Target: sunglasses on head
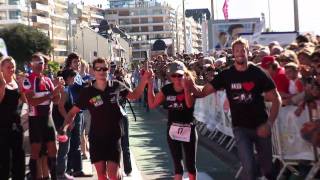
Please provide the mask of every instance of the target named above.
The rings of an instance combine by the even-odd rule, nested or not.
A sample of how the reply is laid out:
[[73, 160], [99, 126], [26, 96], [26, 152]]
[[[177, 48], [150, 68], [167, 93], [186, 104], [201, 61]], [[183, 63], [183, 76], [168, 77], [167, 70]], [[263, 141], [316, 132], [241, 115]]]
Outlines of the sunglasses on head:
[[180, 74], [172, 74], [171, 77], [174, 78], [182, 78], [184, 76]]
[[107, 67], [95, 67], [94, 70], [97, 71], [101, 72], [102, 71], [106, 72], [108, 69]]

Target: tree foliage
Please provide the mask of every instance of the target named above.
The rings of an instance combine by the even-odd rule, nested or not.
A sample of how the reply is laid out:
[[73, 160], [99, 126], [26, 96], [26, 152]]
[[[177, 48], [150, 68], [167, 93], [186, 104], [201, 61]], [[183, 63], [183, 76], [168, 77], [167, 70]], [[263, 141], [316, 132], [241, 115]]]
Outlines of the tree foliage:
[[8, 55], [12, 56], [16, 61], [19, 66], [23, 65], [26, 61], [30, 60], [32, 54], [36, 52], [41, 52], [44, 54], [48, 54], [50, 53], [52, 49], [51, 42], [48, 36], [44, 33], [32, 27], [31, 27], [24, 25], [18, 24], [20, 25], [12, 25], [5, 27], [2, 29], [0, 29], [0, 37], [4, 39], [5, 42], [7, 47]]

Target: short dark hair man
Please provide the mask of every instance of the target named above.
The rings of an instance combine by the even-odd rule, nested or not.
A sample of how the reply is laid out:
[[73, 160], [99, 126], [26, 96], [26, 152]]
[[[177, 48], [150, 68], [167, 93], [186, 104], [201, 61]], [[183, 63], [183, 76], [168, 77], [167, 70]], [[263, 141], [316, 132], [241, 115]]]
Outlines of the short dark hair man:
[[[275, 179], [274, 175], [272, 172], [272, 153], [271, 132], [271, 128], [278, 114], [281, 102], [281, 99], [273, 81], [262, 69], [248, 62], [248, 52], [249, 50], [247, 41], [241, 38], [240, 38], [232, 43], [232, 49], [235, 60], [234, 65], [218, 74], [210, 83], [206, 84], [203, 88], [195, 85], [193, 81], [189, 80], [187, 84], [192, 90], [196, 96], [203, 97], [222, 89], [226, 90], [227, 95], [230, 105], [232, 120], [233, 130], [240, 160], [243, 167], [241, 179], [246, 180], [255, 180], [257, 177], [256, 167], [254, 157], [253, 145], [255, 145], [257, 151], [262, 174], [268, 179]], [[264, 102], [264, 98], [272, 102], [272, 104], [269, 117], [266, 111], [266, 107]]]

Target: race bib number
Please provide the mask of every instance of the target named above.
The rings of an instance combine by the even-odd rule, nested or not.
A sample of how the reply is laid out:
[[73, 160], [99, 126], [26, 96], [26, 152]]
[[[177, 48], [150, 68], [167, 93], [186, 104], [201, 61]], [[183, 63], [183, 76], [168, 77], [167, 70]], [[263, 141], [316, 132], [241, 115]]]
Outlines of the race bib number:
[[174, 123], [170, 126], [169, 135], [173, 141], [174, 140], [185, 142], [190, 142], [191, 130], [191, 125], [189, 124], [184, 124]]

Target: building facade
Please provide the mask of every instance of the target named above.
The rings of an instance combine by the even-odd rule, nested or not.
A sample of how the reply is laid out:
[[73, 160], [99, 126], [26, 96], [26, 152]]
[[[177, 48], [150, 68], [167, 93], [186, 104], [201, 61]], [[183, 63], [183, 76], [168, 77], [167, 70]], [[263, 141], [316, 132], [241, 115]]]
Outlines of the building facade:
[[139, 1], [114, 1], [110, 0], [110, 8], [106, 10], [106, 18], [110, 24], [118, 25], [120, 29], [122, 29], [131, 36], [132, 42], [131, 41], [132, 49], [133, 60], [145, 60], [144, 52], [150, 51], [151, 46], [157, 39], [161, 39], [165, 41], [167, 45], [174, 45], [176, 33], [175, 10], [167, 4], [165, 3]]
[[68, 8], [68, 4], [67, 0], [0, 0], [0, 27], [12, 24], [22, 24], [34, 27], [35, 28], [49, 36], [52, 42], [53, 50], [52, 55], [52, 59], [59, 62], [64, 61], [67, 54], [68, 38], [68, 14], [67, 12]]

